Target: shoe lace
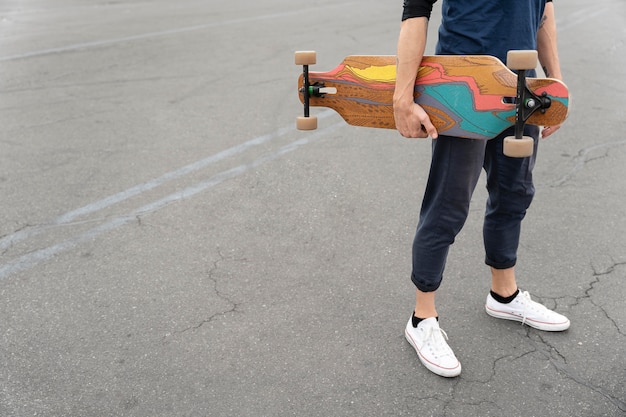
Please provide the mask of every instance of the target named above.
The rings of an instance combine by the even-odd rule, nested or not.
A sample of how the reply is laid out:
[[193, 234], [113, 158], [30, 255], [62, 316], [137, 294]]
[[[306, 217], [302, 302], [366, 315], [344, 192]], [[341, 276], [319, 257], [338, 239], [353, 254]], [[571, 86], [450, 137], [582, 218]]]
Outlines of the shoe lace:
[[528, 291], [523, 291], [519, 293], [521, 294], [523, 301], [524, 309], [522, 313], [522, 320], [521, 324], [524, 325], [526, 321], [528, 314], [527, 314], [530, 309], [539, 310], [548, 308], [540, 304], [532, 301], [531, 297]]
[[453, 354], [452, 351], [446, 342], [448, 339], [447, 333], [443, 329], [435, 327], [428, 328], [425, 340], [431, 342], [430, 344], [434, 352], [436, 352], [438, 356], [443, 356]]

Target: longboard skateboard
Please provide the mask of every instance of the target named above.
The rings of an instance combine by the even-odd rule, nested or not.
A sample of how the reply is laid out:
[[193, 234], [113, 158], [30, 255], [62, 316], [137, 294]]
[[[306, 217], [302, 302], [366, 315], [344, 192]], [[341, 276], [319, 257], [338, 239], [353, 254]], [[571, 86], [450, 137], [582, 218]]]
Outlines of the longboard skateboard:
[[[569, 95], [567, 87], [559, 80], [547, 78], [526, 78], [526, 70], [535, 68], [537, 61], [536, 51], [510, 51], [507, 60], [509, 68], [497, 58], [490, 56], [425, 56], [419, 68], [414, 91], [415, 101], [423, 107], [440, 134], [471, 139], [492, 139], [511, 126], [517, 127], [515, 137], [526, 141], [525, 145], [514, 143], [508, 147], [524, 147], [523, 153], [532, 152], [531, 145], [522, 135], [523, 124], [550, 126], [562, 124], [568, 116]], [[299, 98], [304, 105], [304, 117], [298, 117], [297, 127], [303, 130], [316, 129], [317, 120], [309, 114], [309, 107], [328, 107], [339, 113], [348, 124], [366, 127], [395, 129], [392, 100], [395, 86], [396, 70], [396, 56], [348, 56], [333, 70], [326, 72], [310, 72], [308, 67], [316, 62], [316, 53], [311, 51], [296, 52], [296, 64], [304, 66], [298, 81]], [[518, 70], [518, 75], [511, 70]]]

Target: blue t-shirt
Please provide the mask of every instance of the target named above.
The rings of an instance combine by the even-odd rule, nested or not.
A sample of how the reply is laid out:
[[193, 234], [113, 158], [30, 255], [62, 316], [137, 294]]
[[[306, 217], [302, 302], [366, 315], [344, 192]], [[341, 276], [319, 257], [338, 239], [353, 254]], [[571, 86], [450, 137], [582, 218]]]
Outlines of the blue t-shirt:
[[436, 54], [469, 55], [475, 54], [496, 56], [506, 63], [507, 50], [535, 50], [537, 46], [537, 33], [545, 8], [546, 0], [443, 0], [442, 7], [442, 21], [439, 31], [439, 38], [436, 49]]

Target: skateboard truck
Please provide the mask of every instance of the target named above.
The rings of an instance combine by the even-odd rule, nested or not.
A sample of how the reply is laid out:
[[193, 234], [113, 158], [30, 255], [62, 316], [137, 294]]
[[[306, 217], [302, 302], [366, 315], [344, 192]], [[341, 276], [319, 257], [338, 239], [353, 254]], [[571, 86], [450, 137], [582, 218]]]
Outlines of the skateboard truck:
[[523, 135], [524, 126], [529, 117], [537, 111], [544, 113], [551, 105], [551, 100], [545, 92], [539, 97], [528, 88], [526, 81], [526, 71], [535, 69], [538, 57], [537, 51], [531, 50], [527, 51], [509, 51], [507, 55], [507, 66], [512, 70], [518, 70], [517, 81], [517, 93], [515, 101], [516, 108], [515, 119], [515, 135], [504, 138], [503, 152], [506, 156], [513, 157], [527, 157], [532, 155], [534, 151], [534, 138]]
[[314, 65], [316, 62], [316, 51], [297, 51], [295, 54], [295, 64], [303, 66], [303, 87], [298, 91], [303, 94], [304, 109], [304, 113], [303, 117], [298, 117], [296, 121], [296, 126], [298, 130], [313, 130], [317, 129], [317, 117], [310, 115], [310, 97], [323, 97], [327, 94], [337, 94], [337, 88], [326, 88], [323, 82], [317, 82], [313, 84], [310, 84], [309, 75], [309, 65]]
[[309, 79], [309, 65], [312, 65], [316, 63], [316, 51], [297, 51], [295, 54], [295, 65], [302, 65], [303, 69], [303, 86], [300, 92], [303, 93], [304, 111], [303, 117], [297, 117], [296, 122], [296, 126], [298, 130], [315, 130], [317, 127], [317, 117], [313, 116], [310, 116], [310, 103], [309, 101], [315, 86], [311, 87]]
[[308, 71], [304, 77], [304, 84], [308, 85], [308, 89], [302, 87], [298, 92], [305, 94], [305, 102], [311, 97], [325, 97], [326, 94], [336, 94], [337, 89], [332, 87], [326, 88], [324, 82], [316, 82], [311, 85], [308, 78]]

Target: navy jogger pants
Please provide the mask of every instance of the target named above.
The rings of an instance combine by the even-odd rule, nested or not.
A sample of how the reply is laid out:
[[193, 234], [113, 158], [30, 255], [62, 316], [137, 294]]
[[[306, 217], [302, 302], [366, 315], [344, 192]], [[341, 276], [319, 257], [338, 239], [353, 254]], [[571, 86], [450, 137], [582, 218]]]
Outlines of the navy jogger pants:
[[519, 243], [521, 222], [534, 196], [532, 173], [536, 156], [539, 128], [535, 126], [526, 126], [525, 135], [535, 138], [535, 148], [532, 156], [525, 158], [512, 158], [502, 155], [503, 138], [514, 134], [509, 130], [493, 140], [472, 140], [441, 136], [433, 141], [431, 168], [422, 204], [418, 226], [413, 245], [413, 266], [411, 279], [420, 291], [427, 292], [436, 290], [441, 283], [449, 248], [462, 228], [468, 215], [471, 198], [482, 170], [486, 172], [488, 196], [483, 229], [486, 264], [497, 269], [506, 269], [514, 266], [517, 260], [517, 251]]

